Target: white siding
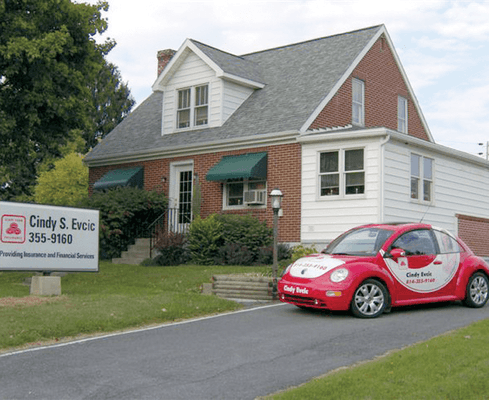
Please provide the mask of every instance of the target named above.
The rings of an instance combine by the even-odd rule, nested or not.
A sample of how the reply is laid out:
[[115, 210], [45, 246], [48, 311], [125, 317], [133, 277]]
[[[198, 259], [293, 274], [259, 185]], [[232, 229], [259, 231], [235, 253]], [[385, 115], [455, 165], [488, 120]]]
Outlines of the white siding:
[[242, 86], [228, 81], [223, 81], [223, 112], [222, 123], [224, 123], [254, 91], [253, 89]]
[[[418, 148], [410, 148], [400, 143], [389, 142], [386, 146], [385, 153], [384, 214], [383, 221], [421, 221], [442, 227], [457, 234], [457, 220], [455, 216], [457, 213], [489, 219], [489, 171], [487, 167], [479, 165], [442, 153], [436, 153]], [[433, 175], [434, 194], [432, 203], [420, 202], [410, 199], [410, 160], [411, 152], [434, 159], [433, 170]]]
[[[306, 243], [315, 243], [320, 245], [327, 243], [346, 230], [358, 225], [380, 221], [380, 170], [381, 148], [379, 139], [366, 139], [362, 141], [327, 142], [323, 143], [303, 144], [302, 151], [302, 181], [301, 242]], [[355, 149], [364, 147], [365, 191], [365, 195], [360, 197], [341, 197], [331, 196], [320, 198], [319, 191], [319, 153], [327, 150]]]
[[183, 61], [181, 65], [170, 80], [164, 90], [163, 119], [162, 133], [165, 134], [174, 132], [176, 123], [177, 91], [181, 89], [202, 84], [209, 84], [209, 126], [218, 126], [221, 122], [221, 110], [222, 84], [220, 79], [216, 78], [215, 73], [208, 65], [192, 52], [190, 52]]
[[252, 93], [254, 90], [216, 77], [216, 72], [192, 51], [188, 50], [187, 54], [183, 57], [178, 68], [164, 89], [162, 134], [172, 133], [176, 131], [176, 120], [177, 92], [178, 90], [203, 84], [209, 84], [209, 127], [214, 127], [221, 126]]

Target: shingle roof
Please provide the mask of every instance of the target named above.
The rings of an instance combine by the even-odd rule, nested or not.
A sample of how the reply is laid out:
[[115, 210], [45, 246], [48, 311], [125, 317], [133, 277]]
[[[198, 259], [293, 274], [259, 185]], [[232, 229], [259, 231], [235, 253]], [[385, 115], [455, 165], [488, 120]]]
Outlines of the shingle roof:
[[183, 131], [161, 136], [162, 93], [154, 92], [113, 130], [109, 135], [86, 156], [85, 162], [100, 161], [106, 158], [122, 157], [144, 153], [151, 150], [183, 147], [193, 144], [212, 142], [264, 134], [299, 130], [323, 100], [331, 91], [359, 55], [383, 26], [376, 26], [370, 28], [299, 43], [240, 56], [235, 56], [195, 41], [191, 41], [224, 71], [237, 76], [265, 83], [265, 88], [256, 90], [221, 127], [192, 131]]

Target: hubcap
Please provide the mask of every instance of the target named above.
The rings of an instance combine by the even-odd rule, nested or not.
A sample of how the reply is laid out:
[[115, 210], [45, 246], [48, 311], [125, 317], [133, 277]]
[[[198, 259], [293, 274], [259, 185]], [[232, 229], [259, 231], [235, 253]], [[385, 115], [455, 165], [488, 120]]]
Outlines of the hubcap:
[[373, 284], [365, 284], [360, 287], [357, 291], [355, 295], [355, 303], [358, 309], [365, 315], [373, 315], [377, 313], [382, 307], [384, 303], [384, 296], [381, 289], [377, 285]]
[[479, 276], [472, 281], [470, 288], [470, 295], [473, 302], [477, 304], [481, 304], [485, 302], [488, 295], [488, 288], [486, 280], [483, 277]]

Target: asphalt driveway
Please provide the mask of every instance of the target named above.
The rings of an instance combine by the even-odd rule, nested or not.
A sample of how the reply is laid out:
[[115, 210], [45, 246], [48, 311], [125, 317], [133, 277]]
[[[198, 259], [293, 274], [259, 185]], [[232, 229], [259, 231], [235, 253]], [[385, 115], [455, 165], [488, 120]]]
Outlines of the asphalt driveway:
[[252, 399], [299, 384], [339, 367], [370, 359], [385, 353], [489, 317], [489, 307], [469, 309], [457, 304], [448, 304], [401, 309], [373, 320], [356, 319], [345, 313], [312, 312], [279, 303], [211, 317], [192, 320], [63, 344], [0, 355], [0, 399]]

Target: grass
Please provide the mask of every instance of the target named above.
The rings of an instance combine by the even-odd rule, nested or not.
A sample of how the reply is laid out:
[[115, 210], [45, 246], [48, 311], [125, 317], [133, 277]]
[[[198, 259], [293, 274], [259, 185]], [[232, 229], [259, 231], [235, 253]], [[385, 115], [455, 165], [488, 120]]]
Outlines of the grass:
[[238, 309], [242, 305], [213, 296], [205, 296], [200, 293], [201, 283], [210, 282], [213, 274], [253, 272], [268, 273], [269, 267], [226, 267], [190, 266], [168, 267], [148, 267], [129, 265], [116, 265], [101, 261], [99, 273], [71, 273], [61, 278], [62, 296], [36, 299], [47, 301], [31, 304], [34, 299], [26, 298], [25, 302], [5, 302], [11, 297], [19, 298], [29, 295], [29, 286], [24, 282], [33, 273], [19, 272], [0, 272], [0, 300], [5, 300], [0, 305], [0, 349], [14, 347], [47, 341], [56, 341], [66, 337], [75, 337], [81, 334], [89, 334], [114, 331], [151, 324], [167, 322]]
[[489, 324], [489, 320], [483, 320], [469, 326], [389, 354], [385, 357], [349, 368], [340, 369], [297, 388], [267, 397], [267, 399], [280, 400], [305, 399], [333, 399], [384, 400], [388, 399], [407, 400], [472, 400], [489, 399]]

